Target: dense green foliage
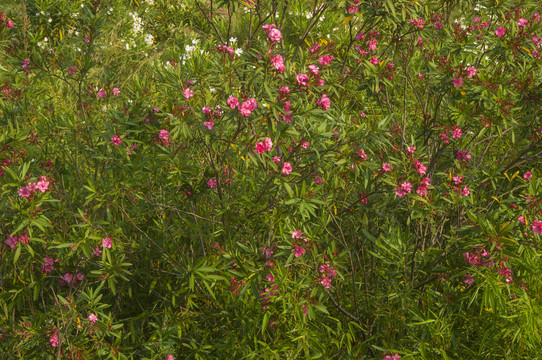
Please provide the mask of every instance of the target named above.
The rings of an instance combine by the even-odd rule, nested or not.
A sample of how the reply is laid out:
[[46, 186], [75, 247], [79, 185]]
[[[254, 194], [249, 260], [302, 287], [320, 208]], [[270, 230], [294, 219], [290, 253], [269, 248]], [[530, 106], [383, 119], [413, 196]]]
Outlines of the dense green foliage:
[[538, 1], [425, 1], [227, 0], [219, 1], [21, 0], [1, 9], [0, 36], [0, 349], [1, 359], [298, 359], [536, 359], [542, 348], [542, 261], [539, 246], [542, 230], [542, 7]]

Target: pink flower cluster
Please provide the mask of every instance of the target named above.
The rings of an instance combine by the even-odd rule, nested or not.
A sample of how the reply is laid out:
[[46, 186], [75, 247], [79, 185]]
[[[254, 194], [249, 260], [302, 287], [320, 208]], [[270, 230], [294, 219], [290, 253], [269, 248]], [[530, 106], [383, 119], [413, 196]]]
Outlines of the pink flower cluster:
[[455, 158], [460, 161], [466, 160], [470, 160], [472, 156], [469, 154], [468, 150], [461, 151], [456, 149], [455, 152]]
[[112, 247], [113, 242], [111, 238], [110, 237], [106, 237], [102, 239], [102, 247], [105, 248], [111, 249]]
[[79, 282], [80, 282], [84, 279], [84, 275], [80, 273], [79, 273], [74, 276], [73, 274], [67, 273], [60, 279], [60, 284], [64, 286], [77, 286]]
[[18, 235], [13, 236], [9, 236], [7, 237], [5, 242], [6, 244], [7, 245], [12, 248], [15, 248], [20, 241], [23, 244], [28, 244], [30, 239], [29, 238], [27, 234], [22, 234], [24, 235], [16, 236]]
[[542, 234], [542, 221], [534, 220], [531, 226], [531, 230], [535, 233], [540, 234]]
[[284, 70], [286, 69], [283, 58], [280, 54], [278, 54], [270, 58], [271, 63], [276, 70], [280, 73], [283, 74]]
[[400, 355], [396, 353], [395, 355], [391, 355], [392, 354], [388, 353], [390, 355], [387, 355], [382, 359], [385, 360], [397, 360], [401, 359], [401, 356]]
[[277, 289], [278, 289], [277, 285], [274, 285], [270, 287], [264, 287], [262, 291], [261, 289], [259, 292], [260, 298], [263, 304], [262, 309], [263, 311], [267, 310], [268, 306], [272, 303], [272, 297], [273, 297], [279, 294], [278, 293]]
[[116, 146], [120, 146], [122, 144], [122, 140], [119, 136], [115, 134], [115, 135], [111, 137], [111, 142]]
[[202, 108], [203, 115], [204, 114], [205, 115], [207, 119], [204, 123], [205, 128], [212, 130], [215, 124], [214, 121], [215, 118], [219, 118], [223, 115], [224, 111], [218, 105], [214, 112], [209, 106], [206, 106]]
[[169, 131], [164, 129], [161, 129], [159, 132], [158, 137], [161, 141], [162, 139], [162, 144], [164, 147], [168, 147], [170, 144], [169, 135]]
[[478, 268], [481, 267], [492, 267], [494, 264], [494, 260], [489, 259], [490, 255], [488, 251], [484, 248], [476, 248], [475, 253], [467, 252], [462, 254], [468, 264], [473, 265]]
[[209, 179], [207, 183], [210, 188], [216, 188], [217, 184], [217, 180], [214, 178], [210, 178], [212, 179]]
[[232, 109], [238, 108], [241, 113], [241, 115], [246, 117], [250, 116], [252, 112], [256, 109], [258, 105], [256, 99], [252, 98], [250, 98], [245, 101], [240, 105], [239, 104], [239, 99], [233, 96], [230, 96], [227, 100], [227, 102], [228, 106]]
[[259, 154], [261, 154], [265, 152], [265, 151], [269, 151], [272, 149], [273, 145], [273, 143], [271, 139], [267, 137], [266, 137], [264, 141], [265, 142], [258, 142], [255, 146], [255, 151]]
[[54, 269], [54, 264], [60, 261], [57, 259], [53, 260], [52, 258], [46, 257], [44, 259], [45, 262], [41, 264], [40, 269], [42, 274], [46, 274], [51, 273]]
[[417, 19], [410, 19], [409, 22], [413, 25], [419, 28], [420, 29], [424, 29], [425, 25], [425, 23], [423, 19], [419, 18]]
[[411, 193], [412, 188], [412, 184], [409, 182], [403, 182], [401, 185], [396, 188], [396, 190], [395, 194], [400, 197], [404, 197], [407, 193]]
[[413, 164], [417, 171], [421, 176], [425, 175], [427, 171], [427, 167], [419, 161], [417, 159]]
[[18, 192], [18, 195], [22, 198], [28, 198], [34, 193], [38, 191], [43, 193], [47, 191], [49, 188], [50, 183], [45, 176], [40, 176], [38, 182], [29, 182], [26, 187], [21, 187]]
[[422, 197], [425, 197], [428, 190], [429, 186], [431, 186], [431, 179], [426, 177], [422, 179], [422, 180], [416, 191], [417, 194]]
[[272, 42], [277, 42], [281, 40], [282, 36], [281, 31], [277, 29], [275, 24], [267, 24], [269, 25], [264, 25], [262, 26], [262, 30], [266, 32], [268, 36], [268, 39]]
[[319, 282], [326, 290], [330, 288], [331, 286], [331, 280], [338, 275], [336, 271], [331, 265], [327, 263], [323, 263], [319, 268], [320, 278]]
[[325, 93], [323, 93], [321, 99], [318, 99], [316, 102], [318, 106], [322, 107], [323, 110], [328, 110], [330, 107], [330, 100]]
[[98, 321], [98, 316], [93, 313], [92, 313], [88, 316], [88, 320], [93, 324]]
[[285, 175], [289, 175], [292, 171], [293, 169], [291, 163], [287, 162], [284, 162], [282, 169], [283, 174]]

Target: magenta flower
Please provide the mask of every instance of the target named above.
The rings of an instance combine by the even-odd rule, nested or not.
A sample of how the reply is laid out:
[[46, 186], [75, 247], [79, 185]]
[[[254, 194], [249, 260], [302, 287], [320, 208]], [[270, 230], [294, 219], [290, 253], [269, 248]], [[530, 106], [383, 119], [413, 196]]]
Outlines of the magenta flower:
[[268, 151], [272, 150], [273, 144], [272, 140], [268, 137], [267, 136], [264, 140], [264, 143], [266, 151]]
[[259, 154], [261, 154], [265, 152], [266, 150], [265, 144], [262, 142], [257, 142], [255, 146], [255, 151]]
[[8, 236], [5, 242], [6, 244], [7, 245], [11, 247], [11, 248], [15, 248], [18, 243], [18, 237], [16, 236]]
[[54, 268], [54, 264], [60, 260], [56, 259], [58, 260], [53, 260], [52, 258], [46, 257], [44, 259], [45, 263], [42, 263], [40, 267], [41, 269], [41, 273], [43, 274], [47, 274], [53, 272]]
[[321, 98], [316, 101], [317, 105], [322, 107], [323, 110], [328, 110], [330, 107], [330, 100], [325, 93], [324, 93]]
[[284, 175], [289, 175], [292, 171], [292, 167], [291, 163], [287, 162], [286, 161], [283, 165], [282, 171]]
[[378, 66], [379, 61], [377, 57], [376, 56], [374, 57], [370, 60], [368, 61], [372, 64], [376, 66], [377, 64]]
[[92, 323], [94, 324], [94, 323], [98, 321], [98, 316], [93, 313], [92, 313], [88, 316], [88, 320]]
[[214, 178], [210, 178], [212, 179], [209, 179], [207, 183], [210, 188], [216, 188], [217, 184], [217, 180]]
[[280, 41], [282, 37], [281, 31], [279, 29], [275, 28], [273, 29], [272, 29], [268, 32], [268, 36], [271, 41], [276, 42]]
[[306, 74], [302, 73], [296, 75], [296, 79], [299, 85], [308, 87], [310, 86], [308, 82], [309, 82], [309, 76]]
[[15, 26], [14, 25], [12, 21], [10, 20], [9, 19], [6, 23], [6, 26], [11, 29]]
[[169, 134], [168, 130], [162, 129], [161, 129], [159, 133], [159, 138], [165, 141], [168, 141]]
[[102, 244], [103, 248], [106, 248], [111, 249], [112, 247], [112, 243], [113, 243], [111, 238], [107, 237], [103, 238], [105, 239], [102, 239]]
[[18, 192], [18, 195], [22, 198], [27, 198], [31, 196], [31, 192], [29, 188], [27, 187], [21, 187]]
[[534, 233], [541, 234], [542, 234], [542, 221], [534, 220], [532, 226], [531, 224], [531, 229]]
[[453, 130], [452, 134], [452, 138], [456, 139], [457, 138], [461, 138], [462, 134], [462, 130], [460, 128], [456, 127]]
[[174, 355], [169, 354], [165, 360], [175, 360], [173, 356]]
[[207, 129], [212, 130], [215, 124], [211, 118], [209, 121], [204, 121], [204, 125]]
[[58, 333], [56, 330], [50, 338], [49, 337], [50, 345], [53, 347], [58, 347]]
[[273, 24], [262, 25], [262, 30], [268, 32], [271, 30], [276, 28], [276, 26], [277, 25]]
[[300, 239], [302, 236], [303, 232], [300, 230], [295, 230], [297, 231], [293, 231], [291, 234], [292, 239]]
[[528, 180], [532, 178], [532, 172], [528, 171], [524, 173], [523, 178], [526, 180]]
[[326, 290], [330, 288], [331, 286], [331, 278], [327, 277], [328, 276], [323, 276], [320, 280], [319, 282]]
[[284, 61], [281, 55], [278, 54], [270, 58], [271, 63], [276, 70], [282, 74], [283, 72], [286, 68], [284, 64]]
[[406, 194], [411, 192], [412, 188], [412, 184], [409, 182], [403, 182], [400, 186], [396, 188], [396, 190], [395, 194], [400, 197], [404, 197]]
[[312, 64], [308, 66], [309, 71], [313, 74], [317, 76], [321, 73], [320, 72], [318, 66], [317, 66], [313, 64]]
[[302, 148], [304, 149], [308, 149], [308, 148], [310, 145], [310, 143], [308, 142], [303, 142], [302, 144]]
[[281, 158], [277, 156], [274, 156], [272, 160], [274, 162], [277, 164], [281, 162]]
[[389, 172], [391, 169], [391, 164], [390, 164], [386, 162], [387, 163], [383, 163], [381, 167], [384, 172]]
[[100, 89], [97, 94], [98, 97], [103, 99], [107, 94], [103, 89]]
[[520, 216], [519, 218], [518, 216], [518, 221], [524, 225], [525, 225], [526, 222], [524, 216]]
[[120, 94], [120, 90], [117, 88], [113, 88], [112, 91], [114, 96], [118, 96]]
[[474, 77], [476, 75], [477, 69], [473, 66], [471, 66], [467, 68], [467, 76], [470, 78]]
[[455, 184], [456, 185], [460, 185], [464, 178], [464, 176], [454, 176], [452, 179], [452, 180]]
[[464, 282], [466, 285], [470, 285], [474, 283], [475, 281], [475, 279], [471, 277], [473, 276], [470, 274], [465, 274], [464, 277]]
[[111, 137], [111, 142], [116, 146], [120, 146], [122, 143], [122, 139], [117, 135], [115, 135]]
[[231, 109], [235, 109], [239, 105], [239, 101], [236, 97], [232, 96], [230, 96], [227, 100], [227, 104]]
[[470, 195], [470, 190], [469, 192], [468, 186], [465, 186], [461, 191], [461, 195], [466, 196]]
[[348, 8], [348, 12], [351, 14], [356, 13], [356, 12], [360, 10], [359, 9], [358, 7], [354, 5], [350, 5]]
[[495, 34], [497, 37], [501, 37], [505, 35], [506, 31], [507, 30], [503, 27], [499, 27], [495, 30]]
[[185, 98], [186, 99], [188, 100], [189, 98], [193, 97], [194, 92], [190, 88], [186, 88], [185, 90], [184, 88], [183, 94]]
[[275, 282], [275, 278], [273, 277], [272, 273], [270, 273], [266, 275], [266, 279], [270, 282], [273, 283]]
[[369, 42], [369, 47], [368, 45], [369, 50], [374, 52], [375, 50], [376, 52], [377, 42], [376, 40], [372, 40], [370, 41]]
[[454, 78], [452, 82], [453, 82], [453, 86], [456, 87], [461, 87], [463, 84], [463, 78], [461, 77], [457, 78]]
[[329, 65], [335, 58], [331, 55], [322, 55], [324, 56], [320, 56], [319, 59], [318, 64], [322, 65], [323, 66]]
[[50, 184], [49, 181], [47, 181], [46, 177], [42, 176], [40, 176], [40, 180], [38, 181], [36, 186], [39, 191], [43, 193], [47, 191]]
[[295, 257], [297, 258], [302, 256], [306, 251], [305, 249], [301, 247], [296, 244], [294, 249], [292, 249], [292, 253], [293, 252]]
[[255, 99], [254, 98], [250, 98], [243, 102], [239, 108], [241, 115], [246, 117], [250, 116], [253, 111], [257, 108], [257, 103]]
[[416, 150], [415, 145], [411, 145], [413, 146], [407, 147], [407, 152], [411, 154], [413, 154], [415, 151]]

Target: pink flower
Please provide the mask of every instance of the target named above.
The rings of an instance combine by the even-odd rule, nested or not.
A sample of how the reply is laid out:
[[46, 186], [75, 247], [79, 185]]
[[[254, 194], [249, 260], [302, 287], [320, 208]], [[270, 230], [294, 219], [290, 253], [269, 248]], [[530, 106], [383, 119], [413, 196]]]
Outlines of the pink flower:
[[165, 141], [168, 141], [169, 134], [168, 130], [162, 129], [161, 129], [159, 133], [159, 138]]
[[217, 184], [217, 180], [214, 178], [210, 178], [212, 179], [209, 179], [207, 183], [210, 188], [216, 188]]
[[212, 130], [215, 124], [211, 118], [209, 121], [204, 121], [204, 125], [207, 129]]
[[471, 66], [467, 68], [467, 74], [469, 78], [471, 78], [475, 76], [477, 71], [477, 69], [473, 66]]
[[400, 185], [402, 186], [397, 187], [395, 194], [400, 197], [404, 197], [406, 194], [411, 192], [412, 188], [412, 184], [409, 182], [404, 182]]
[[18, 195], [22, 198], [27, 198], [31, 196], [31, 192], [29, 188], [27, 187], [21, 187], [18, 192]]
[[169, 354], [165, 360], [175, 360], [173, 356], [174, 355]]
[[462, 130], [459, 128], [455, 127], [453, 130], [452, 134], [452, 138], [456, 139], [457, 138], [461, 138], [462, 134]]
[[470, 192], [468, 188], [468, 186], [466, 186], [462, 189], [461, 194], [461, 195], [466, 196], [467, 196], [471, 193]]
[[325, 93], [324, 93], [321, 98], [316, 101], [317, 105], [322, 107], [323, 110], [328, 110], [330, 107], [330, 100]]
[[391, 164], [387, 163], [383, 163], [381, 167], [384, 172], [389, 172], [391, 169]]
[[377, 66], [379, 62], [377, 57], [374, 57], [370, 60], [369, 61], [370, 63], [376, 66], [376, 64]]
[[542, 234], [542, 221], [534, 220], [532, 226], [531, 224], [531, 229], [534, 233], [541, 234]]
[[464, 282], [466, 285], [470, 285], [475, 282], [475, 279], [471, 277], [473, 276], [470, 274], [465, 274], [464, 277]]
[[281, 162], [281, 158], [278, 156], [274, 156], [272, 160], [274, 162], [277, 164]]
[[92, 249], [92, 255], [98, 257], [102, 255], [102, 250], [100, 249], [98, 245], [96, 245], [95, 248]]
[[112, 243], [113, 243], [111, 238], [107, 237], [106, 237], [102, 239], [102, 247], [105, 248], [111, 249], [112, 247]]
[[44, 259], [45, 263], [42, 263], [40, 267], [41, 269], [41, 273], [43, 274], [47, 274], [53, 272], [54, 268], [54, 264], [60, 260], [56, 259], [58, 260], [53, 260], [52, 258], [46, 257]]
[[292, 239], [300, 239], [302, 236], [303, 232], [300, 230], [295, 230], [297, 231], [293, 231], [291, 234]]
[[193, 97], [193, 90], [189, 89], [191, 88], [186, 88], [185, 90], [184, 88], [183, 94], [186, 100], [187, 98], [187, 100], [192, 97]]
[[264, 140], [265, 150], [268, 151], [272, 150], [273, 144], [272, 140], [268, 137], [267, 136]]
[[308, 87], [310, 86], [308, 82], [309, 80], [309, 76], [306, 74], [302, 73], [296, 75], [296, 79], [299, 85]]
[[12, 27], [13, 29], [14, 25], [12, 21], [10, 20], [9, 19], [6, 23], [7, 27], [11, 29]]
[[227, 104], [231, 109], [235, 109], [239, 105], [239, 101], [236, 97], [232, 96], [230, 96], [227, 100]]
[[306, 251], [304, 248], [300, 247], [296, 244], [294, 249], [291, 251], [293, 252], [295, 257], [297, 258], [302, 256]]
[[499, 27], [495, 30], [495, 34], [497, 37], [501, 37], [505, 35], [506, 31], [507, 30], [503, 27]]
[[22, 244], [26, 244], [25, 245], [29, 243], [29, 239], [30, 240], [28, 235], [26, 234], [24, 234], [19, 236], [19, 240]]
[[202, 109], [202, 111], [205, 115], [210, 116], [212, 115], [212, 110], [210, 106], [204, 106]]
[[118, 96], [120, 94], [120, 90], [117, 88], [113, 88], [112, 91], [114, 96]]
[[272, 273], [270, 273], [266, 275], [266, 279], [270, 282], [273, 283], [275, 282], [275, 278], [273, 277]]
[[18, 237], [16, 236], [8, 236], [5, 242], [6, 244], [7, 245], [11, 247], [11, 248], [15, 248], [17, 246], [18, 242]]
[[291, 163], [287, 162], [286, 161], [283, 165], [282, 171], [284, 175], [288, 175], [292, 172], [292, 168]]
[[355, 13], [359, 11], [359, 8], [357, 6], [351, 5], [348, 8], [348, 12], [351, 14]]
[[286, 68], [284, 64], [284, 61], [281, 55], [277, 54], [270, 59], [273, 66], [281, 75]]
[[460, 185], [464, 178], [464, 176], [454, 176], [452, 179], [452, 180], [455, 184], [456, 185]]
[[411, 154], [413, 154], [415, 151], [416, 150], [415, 145], [410, 146], [412, 147], [407, 147], [407, 152]]
[[532, 178], [532, 172], [528, 171], [524, 173], [523, 178], [526, 180], [528, 180]]
[[528, 24], [528, 20], [524, 19], [525, 18], [520, 18], [517, 23], [518, 27], [523, 28]]
[[88, 316], [88, 320], [92, 323], [94, 324], [94, 323], [98, 321], [98, 316], [93, 313], [92, 313]]
[[310, 145], [310, 143], [308, 142], [303, 142], [302, 144], [302, 148], [305, 149], [307, 149]]
[[250, 98], [243, 102], [239, 108], [241, 115], [247, 117], [251, 115], [252, 111], [254, 111], [257, 107], [257, 103], [255, 99], [251, 98]]
[[98, 97], [103, 99], [106, 95], [107, 93], [102, 89], [100, 89], [97, 94]]
[[331, 286], [331, 278], [327, 277], [328, 276], [323, 276], [319, 282], [326, 290], [330, 288]]
[[323, 183], [323, 179], [321, 177], [317, 176], [313, 176], [313, 178], [314, 182], [318, 185], [321, 185]]
[[526, 222], [524, 216], [520, 216], [519, 218], [518, 216], [518, 221], [524, 225], [525, 225]]
[[30, 64], [30, 60], [27, 58], [22, 61], [22, 66], [21, 64], [22, 69], [27, 70]]
[[457, 78], [454, 78], [453, 81], [453, 86], [456, 87], [461, 87], [463, 84], [463, 78], [461, 77]]
[[277, 25], [273, 24], [262, 25], [262, 30], [268, 32], [273, 29], [277, 27], [275, 26]]
[[111, 137], [111, 142], [116, 146], [120, 146], [122, 143], [122, 139], [117, 135], [115, 135]]
[[257, 142], [255, 146], [255, 151], [259, 154], [261, 154], [266, 151], [266, 148], [263, 142]]
[[51, 336], [49, 340], [52, 347], [58, 347], [58, 333], [56, 330], [52, 336]]
[[312, 64], [308, 66], [309, 71], [313, 74], [318, 76], [320, 73], [318, 66], [317, 66], [313, 64]]
[[279, 29], [273, 28], [275, 29], [271, 29], [268, 33], [268, 36], [271, 41], [276, 42], [280, 41], [282, 37], [281, 31]]
[[319, 59], [318, 63], [321, 65], [325, 66], [330, 64], [335, 58], [333, 56], [329, 55], [322, 55], [324, 56], [320, 56]]
[[370, 42], [369, 40], [369, 45], [368, 47], [370, 51], [375, 51], [377, 46], [377, 41], [375, 40], [371, 40]]

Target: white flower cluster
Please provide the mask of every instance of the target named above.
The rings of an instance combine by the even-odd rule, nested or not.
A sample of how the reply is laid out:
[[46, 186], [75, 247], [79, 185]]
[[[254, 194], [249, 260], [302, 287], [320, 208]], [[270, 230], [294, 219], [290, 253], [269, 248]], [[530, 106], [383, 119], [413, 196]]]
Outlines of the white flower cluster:
[[132, 26], [132, 31], [136, 34], [140, 32], [141, 32], [143, 23], [141, 18], [139, 17], [137, 13], [132, 12], [131, 11], [130, 16], [132, 16], [133, 23]]

